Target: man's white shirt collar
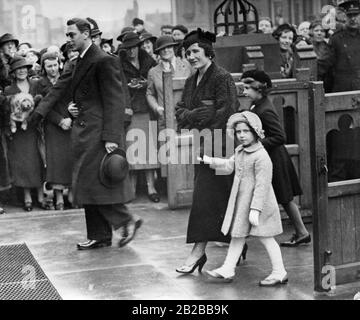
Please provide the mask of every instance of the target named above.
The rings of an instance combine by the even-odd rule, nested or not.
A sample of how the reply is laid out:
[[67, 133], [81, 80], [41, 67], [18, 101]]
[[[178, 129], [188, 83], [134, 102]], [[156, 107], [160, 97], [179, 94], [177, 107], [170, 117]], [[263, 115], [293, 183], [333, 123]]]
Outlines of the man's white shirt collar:
[[165, 70], [169, 71], [171, 70], [167, 70], [166, 65], [168, 66], [172, 65], [174, 72], [176, 71], [177, 61], [177, 60], [176, 56], [174, 56], [170, 63], [165, 63], [165, 62], [161, 60], [161, 62]]
[[80, 58], [81, 59], [83, 59], [86, 53], [89, 49], [91, 47], [92, 43], [81, 53]]
[[177, 61], [176, 56], [174, 56], [171, 62], [171, 63], [173, 67], [174, 71], [176, 71], [176, 67], [177, 63], [176, 64]]

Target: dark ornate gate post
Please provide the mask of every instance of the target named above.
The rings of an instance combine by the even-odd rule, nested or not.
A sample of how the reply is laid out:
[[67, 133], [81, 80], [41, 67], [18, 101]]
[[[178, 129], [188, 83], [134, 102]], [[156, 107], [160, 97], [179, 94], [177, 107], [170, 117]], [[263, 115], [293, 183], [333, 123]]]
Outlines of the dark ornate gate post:
[[[220, 26], [225, 28], [226, 35], [229, 35], [230, 27], [233, 27], [232, 35], [247, 34], [249, 25], [255, 25], [256, 32], [259, 32], [258, 24], [259, 20], [258, 12], [255, 6], [247, 0], [224, 0], [216, 9], [214, 15], [214, 25], [216, 35]], [[249, 20], [249, 17], [252, 12], [254, 15], [254, 20]], [[224, 18], [224, 22], [219, 22], [219, 18], [222, 16]]]

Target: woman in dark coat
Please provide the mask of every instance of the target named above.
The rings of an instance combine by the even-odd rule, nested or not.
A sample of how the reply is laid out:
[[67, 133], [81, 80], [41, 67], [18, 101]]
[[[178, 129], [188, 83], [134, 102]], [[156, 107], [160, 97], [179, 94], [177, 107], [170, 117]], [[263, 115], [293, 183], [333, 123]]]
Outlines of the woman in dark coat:
[[296, 232], [289, 241], [281, 243], [282, 246], [295, 247], [302, 243], [309, 243], [311, 240], [310, 235], [303, 223], [299, 209], [293, 200], [294, 197], [302, 194], [302, 192], [296, 172], [290, 157], [285, 147], [286, 137], [285, 133], [281, 125], [279, 117], [273, 105], [267, 97], [267, 95], [272, 85], [270, 77], [263, 71], [252, 70], [245, 72], [242, 76], [242, 81], [244, 84], [244, 93], [253, 100], [253, 106], [249, 109], [258, 115], [262, 123], [266, 138], [261, 141], [269, 155], [273, 164], [273, 178], [272, 182], [277, 200], [283, 207], [294, 225]]
[[[24, 188], [24, 211], [32, 211], [32, 206], [31, 189], [36, 187], [38, 197], [39, 205], [44, 206], [44, 198], [42, 189], [43, 179], [43, 171], [44, 167], [38, 147], [38, 133], [37, 128], [29, 127], [25, 130], [21, 128], [20, 123], [17, 123], [17, 131], [11, 135], [8, 144], [8, 153], [10, 168], [14, 186]], [[28, 79], [28, 73], [32, 66], [22, 57], [16, 57], [11, 62], [10, 67], [10, 71], [14, 78], [14, 83], [10, 86], [6, 87], [4, 93], [10, 99], [20, 93], [28, 93], [35, 97], [36, 93], [36, 83]]]
[[131, 176], [133, 181], [134, 191], [136, 190], [136, 183], [138, 170], [144, 170], [146, 177], [148, 191], [148, 195], [151, 201], [156, 202], [161, 201], [155, 187], [155, 170], [161, 166], [157, 163], [150, 163], [150, 157], [147, 156], [149, 150], [157, 150], [157, 137], [155, 132], [153, 132], [151, 141], [149, 131], [156, 130], [156, 121], [154, 126], [150, 126], [151, 121], [150, 112], [150, 108], [146, 100], [147, 80], [149, 70], [157, 64], [155, 60], [144, 50], [140, 48], [141, 40], [136, 33], [131, 32], [126, 34], [121, 45], [120, 57], [125, 77], [128, 84], [131, 102], [131, 108], [133, 113], [130, 126], [127, 128], [128, 132], [133, 129], [141, 130], [146, 136], [146, 158], [141, 157], [142, 152], [139, 152], [140, 161], [134, 165], [134, 159], [128, 154], [128, 159], [131, 166]]
[[[72, 163], [71, 144], [71, 130], [72, 121], [67, 110], [67, 106], [71, 99], [70, 94], [65, 94], [48, 114], [45, 120], [44, 125], [46, 152], [46, 180], [50, 185], [54, 191], [56, 199], [55, 210], [64, 210], [63, 190], [71, 186]], [[41, 59], [41, 63], [43, 75], [37, 83], [37, 94], [46, 95], [56, 82], [60, 76], [58, 56], [53, 53], [45, 53]], [[69, 202], [72, 202], [72, 195], [70, 190], [69, 195]]]
[[[229, 117], [237, 108], [237, 100], [235, 84], [230, 74], [212, 61], [214, 54], [212, 44], [216, 39], [214, 34], [199, 29], [190, 33], [185, 39], [184, 44], [187, 59], [197, 72], [188, 78], [185, 84], [182, 99], [177, 105], [176, 113], [179, 129], [195, 129], [199, 130], [208, 129], [213, 133], [215, 129], [223, 129], [223, 138], [226, 137], [226, 124]], [[208, 241], [229, 242], [230, 239], [221, 233], [221, 229], [231, 189], [233, 176], [219, 175], [207, 165], [201, 163], [195, 165], [195, 175], [193, 201], [188, 224], [187, 237], [187, 243], [194, 243], [194, 246], [184, 265], [175, 270], [181, 273], [192, 273], [198, 266], [200, 271], [207, 260], [205, 250]], [[200, 143], [200, 153], [206, 153], [207, 146]]]
[[[11, 188], [11, 180], [9, 168], [8, 157], [6, 138], [7, 132], [9, 132], [9, 124], [8, 120], [9, 118], [8, 109], [6, 106], [6, 98], [2, 95], [0, 95], [0, 192], [7, 190]], [[5, 213], [0, 200], [0, 214]]]

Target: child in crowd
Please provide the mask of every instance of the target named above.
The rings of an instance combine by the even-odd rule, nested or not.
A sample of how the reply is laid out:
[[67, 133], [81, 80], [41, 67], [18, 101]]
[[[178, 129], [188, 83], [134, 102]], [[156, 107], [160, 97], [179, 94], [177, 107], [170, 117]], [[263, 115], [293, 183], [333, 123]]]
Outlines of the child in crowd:
[[262, 286], [274, 286], [288, 282], [287, 273], [284, 267], [280, 248], [274, 237], [282, 233], [282, 227], [280, 214], [274, 191], [272, 187], [272, 161], [260, 141], [264, 136], [260, 119], [257, 115], [249, 111], [233, 114], [229, 119], [227, 126], [230, 135], [235, 135], [235, 139], [239, 144], [235, 150], [234, 156], [229, 159], [212, 158], [205, 155], [202, 161], [220, 173], [226, 173], [231, 174], [235, 169], [235, 176], [221, 232], [225, 235], [230, 234], [232, 238], [224, 264], [219, 268], [207, 272], [211, 277], [220, 278], [226, 281], [232, 281], [235, 275], [235, 269], [245, 243], [245, 238], [250, 235], [258, 237], [267, 250], [272, 266], [272, 273], [258, 284]]

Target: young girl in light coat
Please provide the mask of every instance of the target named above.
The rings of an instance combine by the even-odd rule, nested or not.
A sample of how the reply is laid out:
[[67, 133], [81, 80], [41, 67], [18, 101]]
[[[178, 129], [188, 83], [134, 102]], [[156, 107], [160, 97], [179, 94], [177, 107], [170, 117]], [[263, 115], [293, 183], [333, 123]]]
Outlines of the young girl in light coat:
[[227, 126], [230, 135], [234, 135], [239, 145], [235, 150], [234, 156], [229, 159], [212, 158], [204, 156], [202, 160], [218, 171], [218, 174], [231, 174], [235, 169], [235, 175], [226, 213], [221, 230], [224, 235], [230, 234], [232, 238], [224, 264], [219, 268], [207, 272], [211, 277], [224, 279], [226, 281], [232, 281], [235, 275], [235, 269], [245, 243], [245, 238], [250, 235], [258, 237], [266, 249], [272, 263], [272, 273], [258, 284], [262, 286], [273, 286], [288, 283], [287, 273], [284, 267], [280, 248], [274, 237], [282, 233], [282, 227], [280, 213], [272, 185], [272, 163], [268, 154], [259, 140], [264, 138], [261, 121], [257, 115], [247, 110], [241, 113], [237, 113], [230, 117]]

